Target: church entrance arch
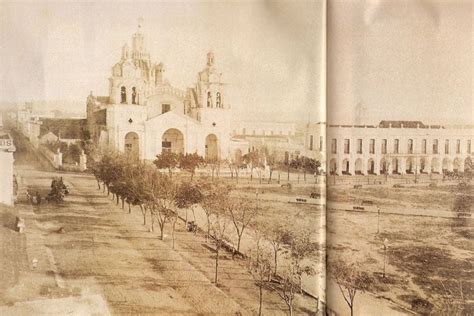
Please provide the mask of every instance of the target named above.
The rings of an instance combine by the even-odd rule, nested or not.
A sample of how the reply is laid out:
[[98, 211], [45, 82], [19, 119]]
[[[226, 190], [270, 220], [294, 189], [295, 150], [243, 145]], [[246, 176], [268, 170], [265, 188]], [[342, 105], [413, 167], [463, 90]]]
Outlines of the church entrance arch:
[[130, 132], [125, 135], [125, 146], [124, 144], [125, 152], [133, 159], [139, 159], [139, 137], [137, 133], [133, 132]]
[[209, 160], [214, 160], [218, 159], [218, 140], [216, 135], [214, 134], [210, 134], [206, 137], [205, 144], [205, 158]]
[[166, 130], [165, 132], [162, 136], [162, 153], [167, 152], [171, 152], [177, 154], [184, 154], [184, 137], [182, 132], [177, 129], [173, 128]]

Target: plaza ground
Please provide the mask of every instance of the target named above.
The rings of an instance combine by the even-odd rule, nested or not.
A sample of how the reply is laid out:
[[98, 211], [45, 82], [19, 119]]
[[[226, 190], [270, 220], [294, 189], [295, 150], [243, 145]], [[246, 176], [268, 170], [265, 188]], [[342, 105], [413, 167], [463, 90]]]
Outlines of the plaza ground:
[[[395, 303], [399, 311], [405, 313], [427, 314], [435, 311], [437, 305], [443, 303], [442, 296], [451, 291], [455, 302], [463, 296], [465, 307], [463, 315], [472, 315], [474, 311], [474, 282], [472, 281], [474, 256], [473, 237], [473, 220], [469, 218], [457, 218], [451, 211], [459, 192], [458, 185], [451, 185], [432, 187], [424, 186], [404, 188], [391, 188], [383, 187], [341, 188], [331, 187], [328, 194], [327, 227], [327, 250], [330, 258], [341, 258], [345, 261], [359, 264], [361, 270], [369, 272], [377, 281], [377, 285], [370, 291], [372, 295], [359, 295], [356, 299], [356, 315], [365, 315], [372, 314], [364, 303], [373, 302], [376, 297]], [[363, 200], [369, 200], [382, 210], [379, 219], [377, 212], [356, 212], [335, 208], [339, 204], [352, 205], [360, 205]], [[349, 310], [342, 300], [339, 291], [331, 281], [329, 292], [336, 302], [329, 303], [339, 315], [349, 314]], [[386, 254], [386, 277], [383, 279], [384, 243], [385, 238], [389, 242]], [[453, 217], [425, 216], [427, 210], [432, 213], [441, 212], [453, 214]], [[465, 193], [472, 203], [474, 196], [473, 185], [467, 188]], [[377, 232], [379, 220], [379, 234]]]

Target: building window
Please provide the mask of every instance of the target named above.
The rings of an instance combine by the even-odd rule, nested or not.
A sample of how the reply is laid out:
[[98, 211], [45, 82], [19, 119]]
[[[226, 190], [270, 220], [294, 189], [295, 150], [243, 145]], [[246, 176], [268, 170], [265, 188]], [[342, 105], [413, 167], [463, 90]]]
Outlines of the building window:
[[221, 107], [221, 96], [220, 92], [217, 92], [216, 97], [216, 107], [219, 108]]
[[369, 148], [369, 153], [371, 154], [375, 154], [375, 139], [370, 139]]
[[408, 152], [409, 154], [413, 154], [413, 139], [409, 139], [408, 142]]
[[210, 91], [208, 91], [207, 94], [207, 106], [208, 108], [212, 107], [212, 96]]
[[136, 87], [132, 87], [132, 104], [138, 104], [137, 99], [138, 99], [137, 96]]
[[445, 140], [445, 154], [449, 154], [449, 140]]
[[438, 141], [439, 140], [435, 139], [433, 141], [433, 154], [438, 154]]
[[461, 153], [461, 141], [458, 139], [456, 142], [456, 153], [459, 154]]
[[313, 135], [310, 135], [309, 144], [309, 150], [311, 150], [312, 152], [313, 148], [313, 137], [314, 139]]
[[319, 151], [322, 152], [323, 150], [324, 143], [323, 142], [323, 138], [324, 137], [320, 136], [320, 140]]
[[387, 152], [387, 139], [382, 139], [381, 153], [384, 154], [388, 153]]
[[399, 152], [399, 139], [395, 139], [394, 142], [394, 154], [398, 154]]
[[467, 143], [467, 153], [470, 154], [471, 154], [471, 140], [468, 140]]
[[170, 104], [162, 104], [162, 114], [163, 114], [170, 111]]
[[426, 154], [427, 152], [427, 141], [428, 140], [424, 139], [422, 141], [422, 154]]
[[350, 152], [350, 139], [344, 139], [344, 152], [345, 154], [349, 154]]
[[357, 139], [357, 152], [358, 154], [362, 154], [362, 139]]
[[337, 152], [337, 139], [332, 139], [331, 142], [331, 152], [332, 154], [336, 154]]
[[123, 85], [121, 88], [121, 102], [122, 104], [126, 104], [127, 102], [126, 89]]

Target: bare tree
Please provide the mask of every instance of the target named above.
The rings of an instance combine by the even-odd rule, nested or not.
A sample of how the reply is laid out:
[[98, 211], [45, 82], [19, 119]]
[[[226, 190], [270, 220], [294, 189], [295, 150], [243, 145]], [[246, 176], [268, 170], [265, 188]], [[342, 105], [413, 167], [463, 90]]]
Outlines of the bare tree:
[[154, 187], [153, 194], [155, 209], [154, 215], [158, 222], [160, 229], [160, 237], [162, 241], [164, 237], [164, 230], [166, 223], [173, 222], [172, 228], [173, 228], [172, 234], [173, 238], [173, 245], [174, 247], [175, 231], [175, 226], [177, 219], [177, 213], [175, 209], [175, 198], [177, 194], [178, 190], [178, 186], [176, 182], [171, 177], [159, 174], [155, 176], [155, 181]]
[[214, 281], [217, 286], [218, 284], [218, 275], [219, 257], [220, 251], [225, 241], [224, 242], [226, 227], [228, 226], [227, 222], [227, 218], [223, 214], [222, 210], [214, 209], [210, 221], [210, 225], [216, 248], [215, 265], [215, 279]]
[[230, 214], [231, 219], [237, 235], [237, 252], [240, 252], [241, 241], [244, 231], [248, 226], [254, 219], [257, 214], [258, 210], [256, 206], [253, 206], [240, 196], [239, 198], [229, 201], [225, 204], [225, 208], [228, 214]]
[[318, 244], [311, 241], [311, 232], [306, 230], [297, 230], [291, 234], [291, 244], [290, 248], [291, 260], [291, 264], [295, 266], [295, 270], [298, 278], [298, 283], [301, 293], [302, 291], [302, 277], [304, 274], [309, 275], [314, 275], [316, 271], [314, 270], [312, 263], [315, 261], [313, 260], [318, 249]]
[[211, 222], [210, 220], [213, 213], [217, 210], [221, 210], [222, 202], [227, 199], [230, 192], [231, 188], [223, 183], [219, 182], [211, 183], [206, 182], [202, 182], [199, 186], [203, 196], [202, 201], [202, 205], [206, 216], [207, 224], [207, 234], [206, 239], [208, 240], [210, 235], [211, 227]]
[[357, 265], [353, 264], [348, 264], [341, 260], [336, 260], [328, 263], [329, 272], [336, 282], [338, 286], [343, 297], [350, 309], [351, 316], [353, 315], [354, 311], [354, 307], [355, 297], [358, 291], [364, 292], [364, 291], [368, 290], [373, 283], [372, 279], [367, 272], [363, 272]]
[[291, 239], [291, 234], [284, 223], [279, 221], [271, 222], [266, 223], [266, 227], [264, 233], [265, 237], [270, 243], [272, 247], [273, 251], [273, 257], [274, 265], [273, 272], [276, 276], [278, 272], [278, 260], [280, 252], [284, 250], [283, 246], [290, 243]]
[[279, 282], [272, 282], [271, 285], [272, 288], [284, 302], [287, 305], [289, 314], [291, 316], [293, 315], [293, 308], [294, 300], [296, 296], [299, 291], [298, 280], [298, 273], [295, 265], [290, 264], [281, 269], [279, 276]]
[[262, 242], [262, 235], [258, 233], [256, 240], [255, 249], [256, 255], [255, 260], [250, 266], [250, 272], [256, 283], [259, 288], [259, 311], [258, 315], [262, 315], [263, 295], [263, 288], [269, 283], [272, 272], [270, 256], [271, 258], [271, 254], [264, 249], [261, 244]]

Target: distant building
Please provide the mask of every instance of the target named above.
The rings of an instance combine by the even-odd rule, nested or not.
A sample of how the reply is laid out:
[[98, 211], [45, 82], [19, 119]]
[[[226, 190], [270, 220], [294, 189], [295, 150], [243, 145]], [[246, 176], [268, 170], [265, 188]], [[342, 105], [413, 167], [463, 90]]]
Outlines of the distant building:
[[89, 138], [85, 119], [58, 119], [42, 119], [41, 122], [39, 138], [40, 138], [40, 143], [45, 144], [43, 143], [53, 142], [57, 141], [69, 144], [75, 143], [85, 139]]
[[[362, 174], [398, 174], [460, 172], [464, 172], [467, 164], [473, 154], [474, 126], [459, 126], [455, 128], [449, 128], [439, 125], [427, 125], [419, 121], [382, 121], [377, 125], [328, 125], [327, 132], [327, 167], [330, 173], [340, 175], [345, 174], [349, 175]], [[315, 146], [314, 140], [320, 139], [323, 135], [315, 130], [308, 132], [307, 137], [313, 136], [313, 142], [306, 146]]]
[[137, 32], [133, 35], [131, 48], [126, 43], [123, 47], [121, 59], [113, 66], [109, 80], [109, 96], [96, 96], [90, 95], [87, 99], [87, 126], [93, 140], [101, 146], [107, 146], [129, 153], [137, 158], [152, 160], [158, 154], [164, 151], [179, 153], [196, 153], [208, 158], [231, 159], [248, 148], [246, 143], [232, 138], [231, 131], [232, 110], [225, 91], [225, 85], [222, 74], [217, 67], [214, 54], [209, 51], [203, 70], [197, 74], [197, 80], [195, 85], [184, 90], [173, 86], [165, 79], [165, 68], [163, 63], [153, 63], [145, 46], [145, 38], [140, 22]]

